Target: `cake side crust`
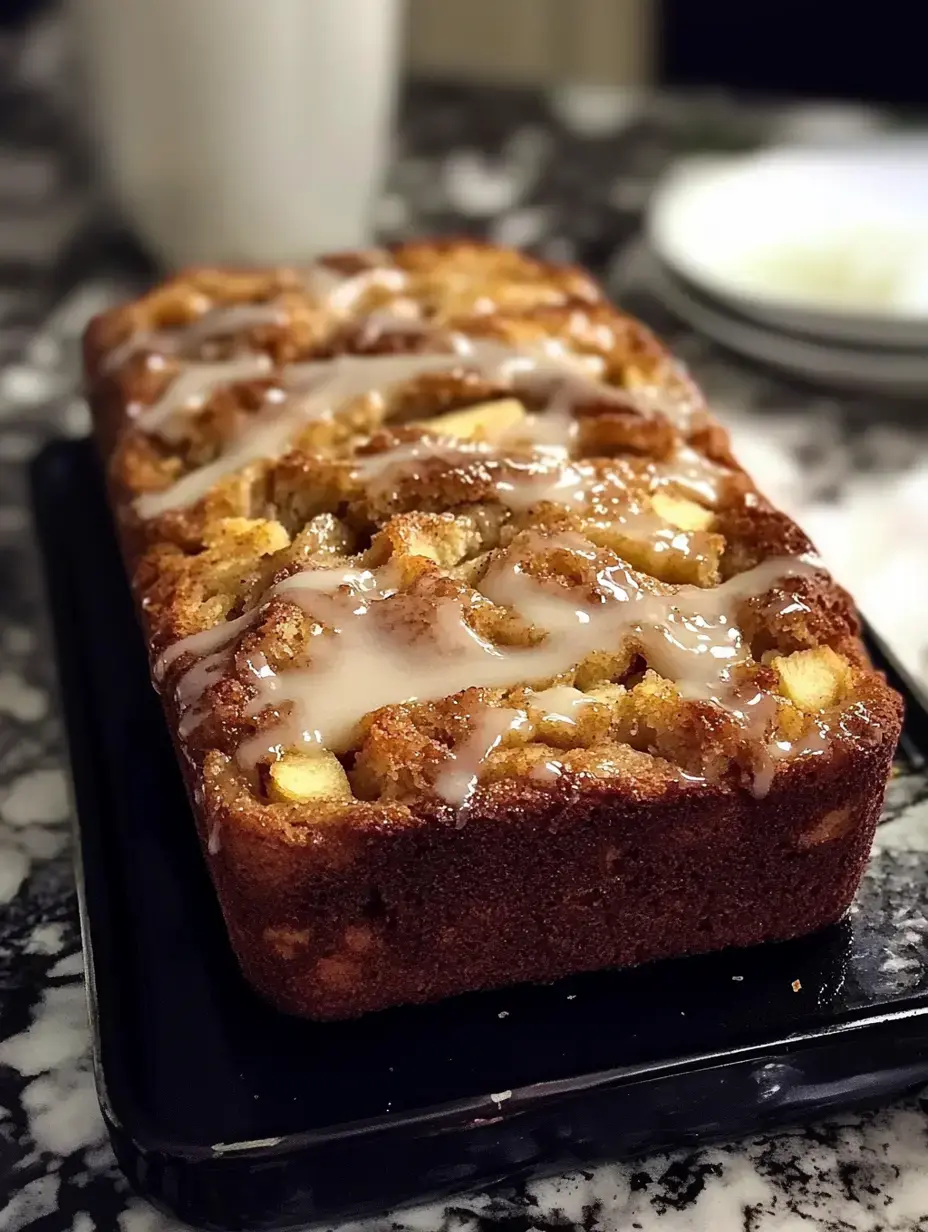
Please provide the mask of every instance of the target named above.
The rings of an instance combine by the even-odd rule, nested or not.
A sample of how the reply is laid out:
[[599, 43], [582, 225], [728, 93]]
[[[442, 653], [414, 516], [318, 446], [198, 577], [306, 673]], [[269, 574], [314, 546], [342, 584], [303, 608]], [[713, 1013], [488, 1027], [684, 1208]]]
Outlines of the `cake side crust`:
[[[125, 557], [203, 847], [236, 953], [249, 981], [284, 1011], [330, 1019], [490, 987], [800, 935], [841, 917], [863, 873], [901, 722], [901, 702], [867, 663], [852, 602], [813, 559], [807, 537], [755, 491], [689, 378], [646, 329], [609, 306], [588, 276], [467, 240], [334, 257], [324, 273], [195, 271], [90, 324], [85, 341], [88, 390]], [[507, 661], [529, 664], [524, 684], [475, 658], [484, 683], [450, 671], [450, 696], [314, 710], [328, 722], [334, 756], [293, 746], [294, 672], [313, 672], [354, 602], [419, 633], [410, 652], [389, 621], [370, 663], [391, 654], [422, 676], [450, 670], [436, 630], [452, 620], [458, 641], [479, 637]], [[382, 395], [347, 398], [345, 412], [305, 418], [266, 455], [242, 450], [265, 416], [274, 430], [274, 383], [301, 363], [329, 375], [341, 355], [348, 384], [368, 360], [404, 378]], [[609, 651], [573, 632], [563, 656], [524, 614], [561, 620], [572, 595], [606, 631]], [[703, 667], [672, 673], [706, 639], [725, 655], [735, 623], [738, 651], [722, 692]], [[231, 331], [197, 341], [194, 359], [176, 343], [219, 311]], [[350, 581], [332, 601], [299, 589], [337, 566]], [[433, 357], [438, 337], [470, 339], [462, 372]], [[546, 443], [560, 399], [569, 398], [569, 445]], [[625, 594], [654, 616], [630, 625], [610, 601]], [[339, 667], [331, 696], [364, 686], [364, 674]], [[193, 378], [190, 409], [165, 402]], [[526, 382], [511, 357], [541, 355]], [[476, 737], [488, 746], [460, 777]], [[259, 680], [274, 682], [262, 708]]]

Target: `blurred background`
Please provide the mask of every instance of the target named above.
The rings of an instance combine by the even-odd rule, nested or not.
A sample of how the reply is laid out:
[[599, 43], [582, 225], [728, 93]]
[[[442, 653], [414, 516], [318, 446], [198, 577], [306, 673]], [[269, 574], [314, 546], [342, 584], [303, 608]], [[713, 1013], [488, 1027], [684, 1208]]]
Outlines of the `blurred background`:
[[504, 82], [542, 83], [565, 80], [631, 86], [646, 84], [711, 85], [749, 91], [823, 98], [865, 99], [919, 104], [928, 94], [919, 48], [919, 6], [900, 0], [856, 8], [833, 0], [756, 0], [749, 4], [729, 0], [517, 0], [412, 0], [408, 32], [409, 65], [413, 71]]
[[[665, 82], [725, 85], [735, 88], [829, 97], [865, 98], [915, 104], [924, 101], [926, 89], [919, 44], [920, 7], [906, 0], [884, 0], [877, 10], [822, 0], [813, 5], [799, 0], [757, 0], [749, 5], [732, 0], [517, 0], [410, 0], [405, 55], [411, 72], [512, 83], [544, 83], [567, 80], [619, 85]], [[5, 0], [0, 7], [0, 23], [11, 29], [54, 7], [55, 0]]]
[[[914, 529], [928, 512], [923, 405], [928, 397], [928, 87], [920, 60], [920, 6], [898, 0], [858, 8], [821, 0], [430, 0], [5, 0], [0, 5], [0, 417], [14, 433], [86, 432], [86, 413], [77, 392], [77, 340], [89, 313], [144, 286], [169, 266], [200, 260], [305, 260], [326, 249], [418, 234], [460, 230], [591, 267], [618, 300], [653, 325], [693, 368], [763, 488], [806, 523], [830, 561], [914, 669], [928, 673], [928, 636], [921, 631], [921, 602], [928, 602], [928, 558]], [[901, 606], [893, 595], [901, 583], [913, 601]], [[26, 439], [6, 450], [28, 454]]]

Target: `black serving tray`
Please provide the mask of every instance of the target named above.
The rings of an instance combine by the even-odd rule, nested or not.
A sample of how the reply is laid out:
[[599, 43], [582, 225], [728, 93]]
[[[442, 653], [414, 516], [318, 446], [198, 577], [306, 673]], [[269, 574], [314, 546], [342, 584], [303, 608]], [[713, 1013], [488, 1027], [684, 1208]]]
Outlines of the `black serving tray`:
[[928, 793], [923, 767], [928, 715], [890, 663], [886, 666], [909, 699], [905, 747], [869, 872], [850, 916], [840, 925], [801, 941], [576, 978], [548, 987], [521, 987], [375, 1015], [347, 1024], [311, 1024], [278, 1014], [251, 992], [238, 973], [200, 854], [181, 781], [147, 668], [91, 447], [86, 441], [49, 445], [33, 467], [34, 507], [46, 570], [79, 819], [78, 871], [99, 1096], [119, 1161], [138, 1191], [189, 1223], [211, 1228], [290, 1228], [585, 1163], [751, 1131], [899, 1092], [928, 1081]]

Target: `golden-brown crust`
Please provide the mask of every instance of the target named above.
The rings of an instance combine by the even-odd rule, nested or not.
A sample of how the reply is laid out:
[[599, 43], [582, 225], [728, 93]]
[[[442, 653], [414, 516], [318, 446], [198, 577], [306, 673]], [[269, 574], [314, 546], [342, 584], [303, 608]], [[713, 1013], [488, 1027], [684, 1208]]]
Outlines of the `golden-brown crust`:
[[[689, 377], [645, 328], [607, 303], [588, 275], [469, 240], [443, 240], [329, 258], [325, 275], [345, 301], [337, 308], [306, 271], [187, 271], [138, 301], [95, 319], [85, 337], [87, 385], [123, 547], [207, 858], [237, 954], [252, 983], [284, 1009], [316, 1017], [341, 1017], [471, 989], [799, 934], [838, 917], [850, 902], [866, 859], [900, 724], [900, 701], [867, 664], [851, 599], [823, 572], [809, 569], [785, 583], [772, 577], [732, 606], [748, 650], [732, 681], [733, 697], [770, 696], [761, 731], [738, 710], [687, 693], [654, 669], [647, 640], [630, 633], [542, 682], [580, 690], [585, 706], [568, 729], [550, 714], [509, 735], [483, 760], [478, 789], [464, 811], [435, 790], [442, 768], [487, 708], [532, 706], [532, 689], [475, 687], [439, 700], [389, 704], [364, 716], [341, 759], [346, 793], [310, 804], [268, 790], [267, 759], [245, 768], [237, 754], [256, 733], [274, 733], [279, 714], [255, 709], [254, 656], [275, 672], [312, 662], [312, 619], [273, 587], [299, 570], [347, 561], [395, 571], [394, 621], [428, 647], [436, 612], [453, 603], [473, 632], [502, 648], [536, 647], [545, 632], [482, 592], [488, 577], [511, 562], [551, 591], [598, 604], [608, 570], [631, 568], [633, 583], [657, 595], [712, 588], [774, 559], [800, 560], [813, 550], [803, 532], [756, 493]], [[572, 453], [584, 495], [562, 504], [532, 449], [455, 448], [427, 419], [512, 393], [509, 382], [470, 371], [429, 372], [299, 429], [283, 449], [230, 470], [194, 501], [143, 518], [138, 502], [221, 456], [264, 411], [282, 365], [347, 355], [431, 353], [437, 338], [460, 335], [508, 348], [557, 347], [597, 364], [599, 385], [582, 385], [572, 394]], [[211, 388], [196, 413], [175, 417], [167, 434], [138, 424], [190, 361], [219, 362], [243, 349], [270, 357], [267, 374]], [[157, 657], [187, 637], [251, 612], [192, 708], [181, 686], [206, 649]], [[782, 659], [827, 647], [836, 665], [815, 711], [792, 696]], [[213, 309], [262, 304], [245, 325], [178, 355], [170, 338]], [[528, 465], [543, 497], [507, 504], [502, 492], [523, 482]], [[544, 390], [518, 391], [528, 413], [544, 414]], [[416, 313], [412, 329], [396, 307]]]
[[[522, 981], [547, 981], [575, 972], [798, 936], [839, 919], [850, 904], [868, 855], [890, 760], [883, 747], [825, 766], [797, 763], [794, 775], [762, 801], [718, 791], [684, 792], [678, 785], [661, 795], [638, 800], [632, 784], [580, 795], [566, 806], [508, 795], [460, 830], [445, 817], [425, 815], [358, 828], [351, 848], [330, 853], [277, 848], [282, 835], [240, 830], [213, 862], [213, 872], [237, 954], [250, 981], [272, 1001], [291, 1012], [322, 1018], [347, 1017], [392, 1004], [430, 1000], [462, 991]], [[326, 839], [323, 825], [313, 837]]]

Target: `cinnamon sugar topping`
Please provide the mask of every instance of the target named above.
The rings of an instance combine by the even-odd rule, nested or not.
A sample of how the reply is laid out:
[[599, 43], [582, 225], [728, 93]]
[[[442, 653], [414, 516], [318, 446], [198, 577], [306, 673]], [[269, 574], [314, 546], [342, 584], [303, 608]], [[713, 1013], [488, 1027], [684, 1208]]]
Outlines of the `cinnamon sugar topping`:
[[450, 335], [448, 352], [408, 355], [347, 355], [290, 366], [279, 374], [279, 392], [212, 462], [193, 470], [161, 492], [149, 493], [136, 500], [136, 510], [145, 519], [197, 502], [220, 480], [259, 459], [270, 459], [284, 453], [300, 430], [314, 421], [333, 416], [356, 399], [385, 392], [431, 373], [473, 372], [500, 389], [537, 393], [550, 399], [546, 410], [530, 420], [524, 432], [527, 439], [568, 449], [573, 432], [573, 405], [584, 400], [629, 405], [623, 392], [586, 373], [590, 365], [560, 349], [521, 350], [457, 333]]
[[[317, 745], [344, 753], [356, 743], [360, 719], [379, 707], [440, 699], [474, 686], [509, 690], [526, 683], [545, 683], [569, 673], [589, 655], [634, 639], [650, 665], [675, 685], [682, 697], [711, 702], [740, 714], [732, 681], [734, 669], [751, 660], [736, 615], [741, 602], [787, 580], [816, 573], [816, 562], [791, 558], [773, 559], [712, 589], [655, 587], [619, 561], [597, 570], [593, 596], [538, 580], [526, 571], [527, 561], [541, 551], [562, 550], [595, 560], [597, 549], [577, 535], [554, 536], [499, 553], [481, 582], [481, 595], [500, 607], [509, 609], [541, 636], [533, 646], [504, 647], [476, 631], [462, 599], [442, 598], [435, 601], [429, 628], [413, 637], [404, 610], [408, 602], [389, 566], [380, 571], [310, 570], [278, 584], [264, 599], [284, 595], [302, 609], [319, 633], [309, 640], [306, 664], [276, 671], [263, 658], [249, 661], [254, 696], [248, 711], [256, 719], [270, 709], [278, 718], [241, 746], [238, 759], [246, 766], [285, 750]], [[182, 710], [195, 703], [214, 670], [215, 657], [206, 656], [183, 675], [174, 693]], [[171, 648], [172, 657], [212, 649], [216, 630], [206, 640], [199, 634]], [[577, 707], [578, 699], [558, 688], [537, 695], [551, 710]], [[439, 792], [447, 798], [474, 775], [457, 768]], [[479, 732], [463, 760], [469, 766], [484, 736]], [[487, 752], [498, 744], [499, 734], [487, 743]], [[244, 626], [233, 621], [235, 637]]]
[[[774, 591], [783, 621], [809, 610], [790, 584], [820, 572], [816, 560], [785, 550], [719, 583], [725, 540], [713, 530], [715, 511], [725, 509], [734, 472], [696, 447], [704, 418], [697, 394], [673, 366], [651, 380], [646, 344], [617, 376], [615, 329], [584, 308], [546, 332], [532, 313], [500, 315], [500, 333], [493, 333], [494, 305], [479, 295], [466, 300], [465, 319], [434, 316], [432, 300], [390, 254], [373, 252], [342, 273], [337, 265], [313, 265], [297, 281], [333, 331], [318, 356], [283, 365], [239, 336], [286, 321], [288, 311], [278, 299], [211, 307], [184, 326], [138, 330], [109, 351], [101, 367], [111, 373], [140, 351], [173, 372], [159, 394], [134, 417], [137, 431], [164, 444], [183, 443], [212, 397], [258, 381], [246, 411], [227, 417], [214, 451], [184, 453], [161, 487], [136, 495], [133, 511], [142, 522], [188, 511], [233, 476], [263, 474], [297, 446], [319, 465], [333, 462], [349, 495], [328, 505], [349, 538], [371, 521], [391, 545], [329, 568], [299, 558], [241, 615], [173, 643], [154, 664], [156, 681], [169, 680], [185, 739], [210, 715], [210, 689], [232, 675], [244, 689], [236, 763], [245, 770], [300, 749], [356, 752], [370, 716], [384, 708], [423, 706], [475, 689], [484, 691], [430, 782], [434, 794], [460, 808], [472, 798], [488, 760], [556, 725], [567, 732], [583, 725], [594, 701], [582, 686], [596, 657], [633, 660], [671, 686], [678, 700], [720, 710], [754, 750], [752, 790], [764, 794], [781, 759], [817, 754], [829, 738], [823, 723], [789, 740], [775, 735], [779, 703], [768, 688], [744, 685], [744, 672], [760, 667], [741, 619], [745, 603]], [[461, 550], [402, 549], [403, 533], [428, 539], [415, 514], [390, 514], [434, 484], [440, 499], [414, 508], [460, 508], [486, 542]], [[296, 651], [242, 650], [272, 603], [297, 609], [304, 629]], [[460, 424], [462, 395], [474, 382], [509, 400], [506, 420]], [[455, 381], [453, 400], [409, 414], [420, 386]], [[567, 773], [561, 755], [535, 760], [526, 775], [541, 785]], [[339, 429], [327, 454], [308, 428]], [[459, 498], [441, 506], [442, 485], [454, 480]], [[365, 432], [356, 428], [358, 406], [373, 408]], [[595, 679], [617, 689], [608, 671]]]
[[152, 331], [143, 330], [132, 333], [105, 356], [102, 366], [105, 373], [115, 371], [134, 355], [144, 351], [155, 355], [188, 356], [197, 352], [204, 344], [264, 326], [285, 324], [287, 318], [283, 309], [274, 303], [252, 303], [231, 305], [212, 308], [189, 324], [178, 328]]

